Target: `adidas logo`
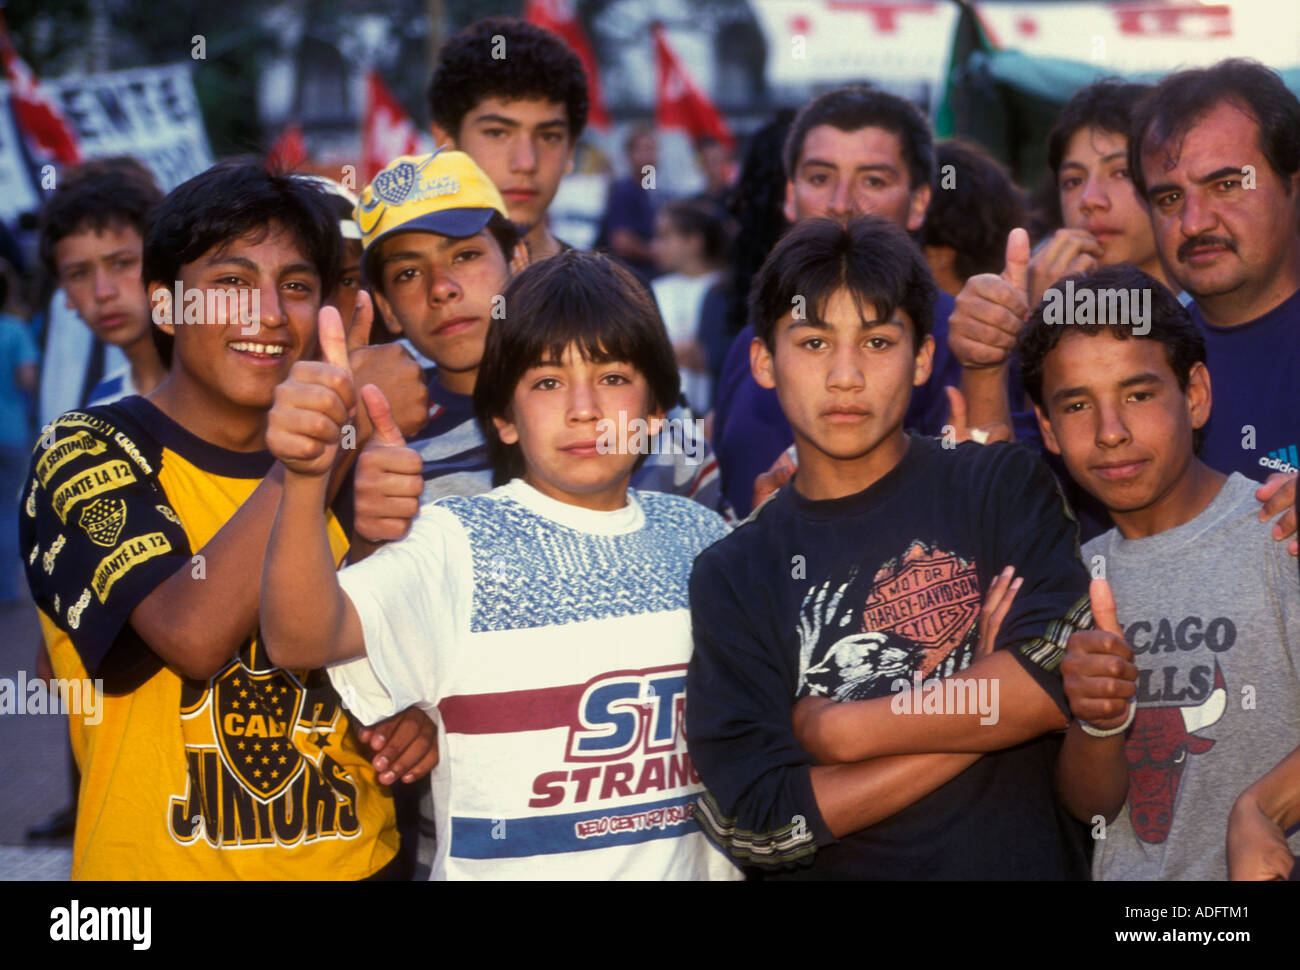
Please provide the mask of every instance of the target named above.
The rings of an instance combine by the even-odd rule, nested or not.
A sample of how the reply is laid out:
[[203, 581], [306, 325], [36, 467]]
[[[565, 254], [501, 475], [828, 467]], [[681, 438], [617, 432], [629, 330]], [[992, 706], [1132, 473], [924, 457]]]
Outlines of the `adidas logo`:
[[1277, 471], [1288, 473], [1294, 473], [1300, 470], [1300, 458], [1297, 454], [1297, 448], [1294, 444], [1270, 453], [1259, 459], [1259, 465]]

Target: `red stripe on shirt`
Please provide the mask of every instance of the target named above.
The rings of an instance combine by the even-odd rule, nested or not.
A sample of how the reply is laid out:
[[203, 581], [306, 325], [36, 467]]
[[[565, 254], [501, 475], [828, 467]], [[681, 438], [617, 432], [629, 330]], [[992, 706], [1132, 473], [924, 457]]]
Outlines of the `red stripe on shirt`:
[[557, 687], [494, 693], [459, 695], [446, 698], [440, 702], [439, 709], [447, 733], [474, 734], [511, 733], [569, 727], [575, 723], [576, 713], [586, 685], [578, 684]]

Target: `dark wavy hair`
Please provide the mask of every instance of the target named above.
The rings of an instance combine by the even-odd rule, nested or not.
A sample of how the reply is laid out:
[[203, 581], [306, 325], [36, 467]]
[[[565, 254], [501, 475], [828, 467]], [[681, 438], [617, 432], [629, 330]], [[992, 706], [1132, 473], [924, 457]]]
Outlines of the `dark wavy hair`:
[[492, 418], [510, 418], [514, 391], [526, 371], [547, 361], [560, 361], [571, 344], [589, 361], [627, 361], [647, 378], [655, 408], [666, 412], [676, 405], [681, 387], [674, 353], [652, 295], [627, 269], [603, 254], [570, 249], [529, 266], [510, 281], [504, 295], [505, 315], [489, 327], [473, 395], [474, 412], [487, 444], [494, 485], [504, 484], [525, 473], [525, 460], [519, 445], [502, 443]]
[[56, 243], [86, 228], [99, 232], [111, 226], [125, 225], [134, 228], [143, 239], [148, 233], [156, 211], [164, 196], [150, 171], [134, 157], [117, 156], [92, 160], [67, 168], [60, 173], [56, 189], [46, 201], [39, 218], [39, 249], [41, 260], [52, 277], [57, 275], [54, 254]]
[[[538, 97], [565, 105], [570, 137], [576, 143], [588, 119], [589, 101], [586, 76], [578, 56], [560, 37], [543, 28], [516, 18], [493, 17], [473, 22], [447, 40], [440, 51], [427, 90], [431, 119], [456, 138], [465, 115], [487, 97], [498, 97], [509, 100]], [[504, 57], [497, 59], [492, 56], [496, 36], [504, 38]]]
[[1286, 86], [1277, 73], [1255, 60], [1243, 58], [1221, 60], [1210, 67], [1182, 70], [1166, 76], [1139, 104], [1134, 113], [1129, 142], [1129, 166], [1140, 196], [1146, 199], [1148, 190], [1141, 168], [1141, 152], [1155, 150], [1172, 142], [1179, 144], [1200, 118], [1221, 102], [1227, 101], [1241, 108], [1258, 126], [1259, 147], [1273, 170], [1283, 181], [1288, 195], [1290, 190], [1288, 179], [1300, 169], [1300, 100]]
[[795, 298], [802, 297], [809, 320], [819, 321], [831, 296], [847, 288], [858, 307], [873, 306], [879, 319], [887, 319], [898, 309], [904, 310], [912, 321], [914, 350], [918, 350], [931, 325], [937, 290], [925, 259], [906, 231], [881, 216], [865, 215], [852, 218], [845, 224], [824, 217], [802, 220], [777, 243], [758, 274], [750, 294], [750, 320], [756, 335], [772, 350], [777, 322], [791, 313]]
[[948, 166], [953, 166], [953, 185], [948, 189], [946, 177], [942, 177], [929, 205], [922, 231], [923, 244], [950, 247], [956, 251], [955, 272], [964, 280], [979, 273], [998, 273], [1003, 266], [1006, 240], [1011, 229], [1024, 225], [1025, 205], [1023, 195], [1006, 169], [977, 144], [960, 140], [950, 140], [939, 143], [936, 153], [940, 173]]

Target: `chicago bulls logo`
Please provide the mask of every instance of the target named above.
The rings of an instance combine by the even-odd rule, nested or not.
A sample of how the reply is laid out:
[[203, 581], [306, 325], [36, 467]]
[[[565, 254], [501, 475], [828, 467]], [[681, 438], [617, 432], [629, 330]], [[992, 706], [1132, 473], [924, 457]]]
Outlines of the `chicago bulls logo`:
[[1216, 742], [1195, 733], [1215, 724], [1223, 715], [1227, 701], [1226, 684], [1216, 661], [1213, 688], [1203, 702], [1194, 705], [1139, 708], [1126, 746], [1130, 783], [1128, 802], [1132, 827], [1142, 841], [1153, 844], [1163, 843], [1170, 832], [1179, 784], [1189, 756], [1206, 753]]
[[286, 789], [303, 767], [302, 755], [292, 742], [292, 731], [300, 713], [304, 691], [287, 671], [276, 669], [268, 673], [252, 673], [240, 663], [234, 663], [213, 683], [214, 701], [213, 708], [214, 730], [226, 765], [249, 793], [261, 801], [269, 802]]

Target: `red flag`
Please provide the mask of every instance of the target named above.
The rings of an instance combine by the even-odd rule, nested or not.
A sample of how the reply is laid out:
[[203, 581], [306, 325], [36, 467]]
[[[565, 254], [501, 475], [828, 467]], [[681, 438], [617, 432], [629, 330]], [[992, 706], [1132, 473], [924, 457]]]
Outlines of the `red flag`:
[[17, 123], [34, 153], [61, 164], [71, 164], [80, 160], [81, 155], [75, 130], [52, 100], [41, 88], [38, 80], [12, 46], [2, 17], [0, 17], [0, 58], [9, 86]]
[[296, 121], [285, 127], [268, 152], [268, 166], [283, 171], [293, 171], [309, 159], [302, 128]]
[[383, 82], [378, 72], [372, 69], [368, 72], [366, 106], [363, 124], [362, 155], [363, 178], [367, 183], [391, 160], [402, 155], [415, 154], [419, 149], [418, 131], [414, 123], [403, 107]]
[[599, 73], [593, 51], [569, 0], [527, 0], [524, 12], [524, 20], [548, 30], [562, 38], [578, 57], [587, 76], [589, 104], [589, 123], [592, 128], [604, 131], [610, 129], [611, 120], [604, 102], [599, 80]]
[[674, 53], [668, 45], [662, 28], [657, 25], [653, 28], [657, 73], [656, 108], [656, 126], [662, 129], [684, 129], [693, 139], [705, 135], [711, 136], [730, 149], [735, 149], [735, 139], [725, 121], [713, 103], [694, 83]]

